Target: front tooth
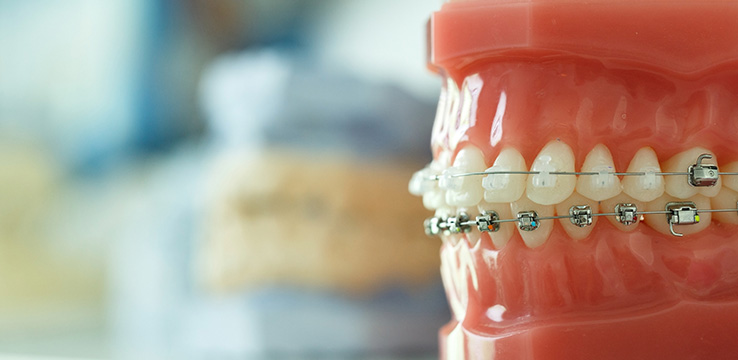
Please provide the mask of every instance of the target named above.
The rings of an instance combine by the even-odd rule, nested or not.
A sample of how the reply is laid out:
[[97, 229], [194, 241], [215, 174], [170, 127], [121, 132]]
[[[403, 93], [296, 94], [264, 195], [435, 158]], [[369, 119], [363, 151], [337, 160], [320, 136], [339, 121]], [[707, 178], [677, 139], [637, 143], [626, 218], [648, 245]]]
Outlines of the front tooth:
[[627, 168], [627, 172], [643, 172], [647, 175], [639, 176], [624, 176], [622, 183], [623, 188], [623, 192], [636, 199], [645, 202], [651, 201], [663, 195], [664, 189], [664, 181], [663, 176], [654, 174], [661, 172], [661, 170], [656, 153], [651, 147], [644, 147], [637, 151]]
[[[585, 197], [575, 192], [567, 199], [563, 202], [555, 205], [555, 209], [557, 216], [564, 216], [569, 215], [569, 211], [572, 206], [581, 205], [588, 205], [593, 213], [599, 213], [599, 202]], [[560, 223], [568, 235], [574, 240], [580, 240], [586, 238], [591, 232], [596, 224], [597, 217], [593, 217], [591, 225], [580, 227], [571, 222], [570, 218], [565, 218], [559, 219]]]
[[[670, 195], [679, 199], [686, 199], [691, 197], [700, 192], [703, 188], [690, 186], [687, 175], [673, 175], [671, 176], [665, 176], [665, 192]], [[711, 153], [707, 150], [700, 147], [696, 147], [677, 154], [664, 163], [662, 167], [665, 172], [687, 172], [690, 165], [694, 164], [700, 154], [707, 153]], [[708, 193], [715, 190], [707, 190]]]
[[[726, 187], [723, 187], [720, 191], [717, 196], [710, 198], [712, 209], [736, 209], [738, 202], [738, 192], [737, 192]], [[716, 221], [723, 223], [738, 224], [738, 211], [731, 211], [729, 212], [716, 212], [712, 214]]]
[[[494, 232], [488, 232], [489, 235], [496, 249], [502, 249], [509, 241], [516, 228], [515, 222], [504, 222], [499, 224], [499, 230]], [[510, 203], [484, 203], [479, 205], [478, 209], [481, 213], [485, 211], [492, 211], [496, 212], [500, 220], [513, 219], [514, 217], [511, 211]]]
[[[530, 248], [534, 248], [543, 245], [550, 235], [553, 229], [554, 221], [550, 220], [540, 220], [537, 229], [530, 231], [521, 230], [518, 225], [518, 230], [525, 244]], [[542, 205], [524, 197], [519, 200], [510, 204], [513, 218], [516, 218], [518, 213], [526, 211], [535, 211], [539, 217], [548, 217], [553, 216], [554, 210], [554, 205]]]
[[576, 183], [576, 177], [571, 175], [551, 175], [550, 172], [574, 172], [575, 161], [573, 152], [568, 145], [560, 141], [556, 140], [548, 143], [541, 151], [536, 158], [531, 167], [531, 171], [540, 171], [541, 173], [528, 176], [526, 191], [527, 197], [538, 204], [547, 205], [557, 204], [566, 199], [573, 193]]
[[[474, 176], [456, 177], [452, 178], [451, 182], [454, 186], [447, 188], [446, 197], [446, 202], [452, 206], [460, 206], [464, 207], [475, 206], [480, 202], [483, 196], [482, 180], [482, 176]], [[453, 167], [448, 169], [447, 171], [455, 174], [484, 171], [486, 167], [483, 153], [475, 146], [468, 145], [461, 149], [454, 160]]]
[[[518, 200], [524, 192], [527, 174], [506, 174], [504, 175], [487, 175], [483, 177], [482, 185], [485, 189], [484, 194], [484, 200], [490, 203], [511, 202]], [[495, 161], [493, 166], [485, 171], [527, 171], [524, 157], [515, 148], [504, 148]]]
[[[631, 197], [624, 193], [622, 193], [610, 199], [605, 200], [600, 203], [600, 211], [604, 213], [613, 213], [617, 204], [632, 204], [636, 206], [638, 211], [644, 211], [645, 207], [645, 203]], [[627, 225], [620, 223], [615, 216], [605, 216], [610, 222], [614, 226], [618, 229], [625, 232], [629, 232], [634, 231], [638, 227], [638, 223]]]
[[593, 200], [601, 201], [618, 195], [621, 191], [620, 181], [616, 176], [610, 173], [615, 171], [613, 158], [607, 147], [602, 144], [598, 144], [587, 155], [584, 161], [581, 172], [597, 172], [597, 175], [582, 175], [578, 177], [576, 188], [577, 192]]
[[[711, 209], [710, 198], [700, 195], [696, 195], [688, 199], [682, 199], [665, 194], [659, 198], [645, 204], [645, 211], [664, 211], [667, 203], [672, 202], [680, 202], [689, 201], [694, 202], [697, 209]], [[711, 212], [698, 212], [700, 218], [698, 223], [689, 225], [674, 225], [675, 232], [687, 235], [697, 233], [707, 228], [711, 224]], [[651, 214], [645, 216], [645, 223], [660, 233], [672, 236], [666, 214]]]

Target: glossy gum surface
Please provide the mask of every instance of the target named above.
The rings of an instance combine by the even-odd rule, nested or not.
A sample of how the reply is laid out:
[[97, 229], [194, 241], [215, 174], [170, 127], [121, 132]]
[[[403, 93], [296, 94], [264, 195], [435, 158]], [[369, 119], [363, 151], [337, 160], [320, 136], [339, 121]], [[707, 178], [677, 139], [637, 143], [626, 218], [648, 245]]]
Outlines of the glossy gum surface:
[[[616, 170], [625, 171], [634, 154], [645, 145], [654, 148], [661, 163], [683, 150], [698, 146], [711, 150], [722, 165], [738, 160], [738, 71], [734, 65], [738, 57], [738, 1], [647, 2], [573, 1], [486, 1], [449, 2], [433, 17], [431, 62], [449, 80], [442, 93], [432, 140], [434, 156], [452, 155], [467, 143], [482, 149], [490, 165], [506, 145], [518, 149], [529, 164], [544, 145], [557, 138], [572, 147], [579, 170], [587, 153], [600, 142], [607, 146], [614, 158]], [[617, 228], [609, 221], [599, 221], [587, 238], [575, 241], [568, 237], [558, 221], [545, 245], [529, 250], [516, 231], [504, 249], [496, 249], [486, 233], [473, 247], [467, 240], [443, 243], [442, 274], [455, 319], [441, 331], [442, 357], [478, 359], [734, 359], [738, 353], [738, 242], [736, 225], [714, 222], [702, 232], [679, 238], [660, 234], [642, 222], [630, 233]]]

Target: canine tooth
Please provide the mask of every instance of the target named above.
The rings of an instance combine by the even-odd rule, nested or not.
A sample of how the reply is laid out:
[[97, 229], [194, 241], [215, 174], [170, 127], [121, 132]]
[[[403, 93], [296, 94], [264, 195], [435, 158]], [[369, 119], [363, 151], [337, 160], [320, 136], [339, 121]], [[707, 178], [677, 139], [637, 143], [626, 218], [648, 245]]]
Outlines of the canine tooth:
[[[530, 248], [534, 248], [543, 245], [550, 235], [553, 229], [554, 221], [550, 220], [541, 220], [538, 228], [532, 231], [523, 231], [518, 226], [518, 230], [525, 244]], [[524, 197], [521, 197], [518, 201], [511, 203], [510, 206], [512, 212], [513, 218], [519, 213], [525, 211], [535, 211], [539, 217], [546, 217], [553, 216], [554, 210], [554, 205], [542, 205]]]
[[[561, 203], [555, 205], [555, 209], [557, 216], [562, 216], [569, 215], [569, 211], [572, 206], [581, 205], [586, 205], [590, 206], [592, 213], [596, 213], [600, 212], [598, 201], [587, 198], [575, 192], [567, 199]], [[580, 227], [572, 223], [569, 218], [565, 218], [559, 219], [560, 223], [568, 235], [575, 240], [580, 240], [586, 238], [591, 232], [596, 224], [598, 217], [593, 217], [591, 226]]]
[[[721, 175], [721, 180], [725, 187], [727, 187], [734, 191], [738, 191], [738, 175]], [[720, 169], [720, 171], [725, 172], [738, 172], [738, 162], [733, 162]]]
[[662, 171], [661, 170], [655, 150], [649, 147], [645, 147], [638, 150], [631, 161], [626, 172], [645, 172], [646, 176], [624, 176], [622, 181], [623, 191], [630, 196], [638, 200], [646, 202], [651, 201], [663, 195], [664, 189], [664, 181], [663, 176], [654, 174]]
[[[499, 230], [495, 232], [490, 232], [488, 233], [496, 249], [502, 249], [509, 241], [516, 228], [515, 222], [504, 222], [499, 224]], [[496, 211], [500, 219], [513, 219], [514, 217], [511, 211], [510, 203], [484, 203], [479, 205], [479, 212], [490, 211]]]
[[551, 175], [550, 172], [558, 171], [565, 172], [574, 172], [575, 161], [573, 152], [568, 145], [560, 141], [551, 141], [542, 149], [531, 166], [531, 171], [539, 171], [543, 173], [528, 176], [526, 191], [527, 197], [531, 200], [542, 205], [552, 205], [560, 202], [568, 198], [574, 190], [576, 183], [576, 177], [571, 175]]
[[[611, 213], [615, 211], [615, 206], [618, 204], [633, 204], [637, 207], [638, 211], [643, 211], [645, 208], [645, 203], [631, 197], [624, 193], [622, 193], [612, 198], [605, 200], [600, 203], [600, 212], [607, 213]], [[606, 216], [610, 223], [618, 229], [627, 232], [635, 230], [638, 226], [638, 224], [625, 225], [621, 223], [613, 216]]]
[[598, 172], [598, 175], [583, 175], [578, 177], [576, 188], [576, 192], [593, 200], [601, 201], [618, 195], [621, 191], [621, 187], [620, 180], [614, 175], [608, 173], [615, 171], [612, 155], [606, 146], [602, 144], [598, 144], [586, 155], [581, 171], [584, 172]]
[[[681, 199], [687, 199], [699, 193], [706, 194], [711, 194], [715, 189], [695, 187], [691, 186], [686, 175], [675, 175], [673, 176], [665, 176], [664, 182], [665, 184], [665, 192], [669, 195]], [[666, 172], [684, 172], [688, 171], [689, 166], [694, 164], [700, 154], [707, 153], [712, 153], [705, 149], [700, 147], [695, 147], [677, 154], [665, 162], [661, 168]], [[719, 181], [713, 188], [719, 187]], [[708, 160], [706, 163], [710, 163]]]
[[[484, 196], [485, 201], [490, 203], [505, 202], [512, 202], [518, 200], [524, 192], [527, 174], [504, 174], [502, 175], [485, 175], [482, 181], [482, 185], [485, 189]], [[495, 161], [493, 166], [487, 169], [487, 171], [527, 171], [524, 157], [515, 148], [504, 148]]]
[[[467, 176], [465, 177], [453, 177], [451, 182], [453, 186], [448, 188], [446, 195], [446, 202], [452, 206], [476, 206], [481, 200], [483, 196], [482, 180], [482, 176]], [[454, 161], [454, 166], [446, 170], [457, 174], [473, 172], [480, 172], [484, 171], [486, 167], [483, 153], [476, 146], [468, 145], [461, 149], [458, 153]]]
[[[700, 195], [696, 195], [688, 199], [682, 199], [666, 194], [655, 200], [645, 204], [645, 211], [664, 211], [667, 203], [672, 202], [678, 202], [691, 201], [695, 203], [697, 209], [711, 209], [710, 198]], [[706, 229], [710, 225], [712, 213], [706, 212], [698, 213], [700, 218], [699, 223], [688, 225], [674, 225], [674, 229], [677, 233], [681, 233], [685, 235], [694, 234]], [[645, 223], [658, 232], [672, 236], [669, 225], [667, 221], [667, 216], [663, 214], [651, 214], [645, 216]]]
[[[726, 186], [721, 189], [717, 196], [711, 198], [710, 201], [713, 209], [735, 209], [738, 204], [738, 192], [730, 189]], [[716, 221], [723, 223], [738, 224], [738, 211], [734, 211], [730, 212], [718, 212], [712, 213], [712, 215]]]

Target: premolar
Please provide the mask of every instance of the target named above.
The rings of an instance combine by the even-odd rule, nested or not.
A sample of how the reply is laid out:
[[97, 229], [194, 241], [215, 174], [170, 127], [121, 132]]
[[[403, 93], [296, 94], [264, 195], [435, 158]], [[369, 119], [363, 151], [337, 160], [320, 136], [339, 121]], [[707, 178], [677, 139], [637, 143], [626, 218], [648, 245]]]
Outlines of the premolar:
[[550, 172], [574, 172], [575, 161], [573, 152], [569, 146], [561, 141], [556, 140], [548, 143], [540, 152], [531, 166], [531, 171], [539, 171], [543, 173], [528, 176], [526, 191], [527, 197], [534, 202], [543, 205], [551, 205], [559, 203], [566, 199], [573, 193], [576, 183], [576, 177], [569, 175], [551, 175]]
[[[447, 204], [453, 206], [460, 206], [464, 207], [475, 206], [480, 202], [483, 196], [482, 177], [478, 176], [468, 176], [464, 177], [457, 177], [458, 185], [448, 189], [445, 196]], [[453, 169], [459, 173], [478, 172], [484, 171], [486, 167], [483, 154], [477, 147], [469, 145], [459, 151], [453, 163], [453, 167], [446, 171]]]
[[[499, 231], [488, 233], [496, 249], [502, 249], [509, 241], [516, 227], [514, 222], [504, 222], [499, 224]], [[510, 203], [483, 203], [479, 205], [480, 213], [491, 210], [496, 212], [500, 219], [512, 219], [514, 218], [512, 214]]]
[[[485, 190], [484, 195], [484, 200], [490, 203], [511, 202], [518, 200], [522, 195], [525, 189], [527, 175], [523, 174], [517, 175], [511, 175], [506, 174], [502, 175], [486, 175], [483, 180], [482, 184]], [[502, 150], [492, 166], [486, 171], [526, 171], [527, 168], [524, 157], [514, 148], [506, 148]]]
[[[445, 197], [446, 191], [440, 188], [437, 181], [435, 181], [433, 186], [426, 190], [423, 194], [423, 204], [426, 209], [433, 210], [446, 206]], [[450, 156], [449, 152], [441, 152], [433, 162], [429, 165], [430, 173], [435, 175], [440, 174], [443, 170], [449, 166]]]
[[[599, 202], [585, 197], [575, 192], [568, 199], [561, 203], [555, 205], [556, 214], [559, 216], [564, 216], [569, 215], [569, 210], [572, 206], [579, 205], [586, 205], [590, 206], [592, 213], [600, 213]], [[580, 227], [572, 223], [569, 218], [565, 218], [559, 219], [560, 223], [568, 235], [574, 240], [580, 240], [585, 238], [590, 234], [597, 222], [597, 217], [593, 217], [591, 226]]]
[[[525, 244], [530, 248], [534, 248], [543, 245], [551, 233], [553, 228], [554, 222], [550, 220], [539, 221], [539, 227], [532, 231], [527, 231], [521, 230], [518, 226], [518, 230]], [[510, 204], [512, 214], [517, 214], [524, 211], [535, 211], [539, 217], [546, 217], [553, 216], [554, 210], [554, 205], [543, 205], [532, 201], [522, 196], [521, 199]]]
[[647, 175], [639, 176], [624, 176], [622, 183], [623, 188], [623, 192], [635, 199], [645, 202], [651, 201], [663, 195], [664, 189], [664, 181], [663, 176], [654, 174], [662, 171], [661, 170], [655, 150], [649, 147], [645, 147], [638, 150], [631, 161], [626, 172], [643, 172]]
[[[605, 200], [600, 203], [600, 211], [606, 213], [613, 213], [617, 204], [633, 204], [637, 207], [638, 211], [644, 211], [645, 207], [645, 203], [631, 197], [624, 193], [622, 193], [617, 196], [610, 199]], [[627, 232], [633, 231], [637, 228], [638, 224], [624, 225], [617, 220], [615, 216], [606, 216], [611, 223], [618, 229]]]
[[597, 144], [587, 155], [584, 161], [581, 172], [597, 172], [597, 175], [582, 175], [578, 177], [576, 188], [578, 193], [585, 196], [590, 199], [598, 201], [604, 200], [618, 195], [621, 191], [620, 179], [610, 173], [615, 171], [613, 158], [610, 152], [606, 146], [602, 144]]

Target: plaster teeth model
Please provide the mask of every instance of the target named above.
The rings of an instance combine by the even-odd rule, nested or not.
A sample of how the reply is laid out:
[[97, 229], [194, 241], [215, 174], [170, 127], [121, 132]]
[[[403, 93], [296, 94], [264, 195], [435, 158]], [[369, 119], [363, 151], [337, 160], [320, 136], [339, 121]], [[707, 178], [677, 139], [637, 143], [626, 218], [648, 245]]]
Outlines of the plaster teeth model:
[[593, 359], [734, 359], [738, 353], [738, 86], [738, 0], [703, 1], [569, 0], [448, 0], [429, 20], [429, 67], [443, 77], [439, 111], [431, 138], [431, 151], [439, 165], [428, 178], [438, 183], [435, 187], [417, 176], [410, 187], [431, 208], [448, 207], [451, 218], [472, 208], [462, 233], [425, 229], [440, 240], [443, 278], [453, 317], [440, 331], [441, 359], [550, 360]]

